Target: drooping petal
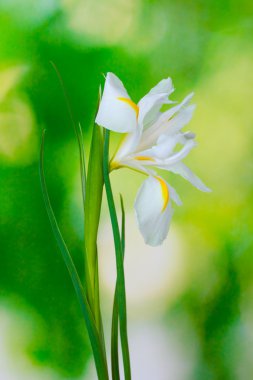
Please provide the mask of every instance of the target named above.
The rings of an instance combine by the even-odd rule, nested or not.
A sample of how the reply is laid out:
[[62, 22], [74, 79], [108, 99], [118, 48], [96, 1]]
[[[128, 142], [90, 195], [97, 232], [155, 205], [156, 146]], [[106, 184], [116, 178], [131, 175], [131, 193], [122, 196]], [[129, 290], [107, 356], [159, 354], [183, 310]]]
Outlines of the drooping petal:
[[168, 99], [169, 96], [174, 90], [171, 78], [167, 78], [159, 82], [155, 87], [150, 90], [150, 92], [141, 99], [138, 104], [139, 108], [139, 124], [145, 128], [149, 127], [153, 123], [154, 123], [160, 114], [159, 112], [162, 104], [171, 103]]
[[181, 199], [176, 191], [171, 185], [167, 184], [169, 189], [170, 197], [179, 207], [180, 205], [181, 207], [182, 203]]
[[211, 192], [211, 189], [208, 188], [202, 181], [202, 180], [191, 171], [190, 168], [183, 163], [182, 162], [178, 162], [167, 169], [172, 172], [180, 175], [198, 189], [204, 192]]
[[168, 185], [164, 180], [159, 177], [149, 176], [144, 182], [138, 192], [135, 203], [136, 216], [140, 230], [147, 245], [155, 246], [160, 245], [166, 237], [168, 233], [171, 218], [173, 213], [170, 198], [170, 194]]
[[123, 84], [115, 74], [111, 73], [107, 73], [106, 79], [103, 93], [98, 112], [96, 118], [96, 123], [101, 126], [113, 131], [122, 133], [131, 132], [135, 130], [137, 125], [137, 121], [139, 110], [138, 106], [131, 100]]

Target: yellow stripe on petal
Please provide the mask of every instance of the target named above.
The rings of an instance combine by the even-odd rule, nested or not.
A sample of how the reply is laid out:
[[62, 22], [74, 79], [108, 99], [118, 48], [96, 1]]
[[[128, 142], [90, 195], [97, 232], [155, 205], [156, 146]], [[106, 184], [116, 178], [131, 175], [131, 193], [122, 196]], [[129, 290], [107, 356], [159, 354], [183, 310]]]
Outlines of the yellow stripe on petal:
[[117, 99], [128, 104], [135, 112], [136, 114], [136, 118], [138, 118], [139, 113], [139, 109], [138, 105], [134, 103], [131, 99], [122, 97], [118, 97]]
[[152, 157], [148, 156], [135, 156], [134, 158], [139, 161], [153, 161], [154, 162], [155, 161]]
[[120, 162], [119, 164], [117, 161], [112, 161], [114, 160], [110, 161], [110, 163], [109, 168], [110, 172], [114, 170], [116, 170], [120, 168], [121, 168]]
[[163, 212], [166, 208], [168, 204], [170, 197], [168, 187], [166, 183], [162, 178], [158, 177], [155, 178], [159, 181], [159, 182], [161, 186], [163, 202], [163, 206], [162, 210]]

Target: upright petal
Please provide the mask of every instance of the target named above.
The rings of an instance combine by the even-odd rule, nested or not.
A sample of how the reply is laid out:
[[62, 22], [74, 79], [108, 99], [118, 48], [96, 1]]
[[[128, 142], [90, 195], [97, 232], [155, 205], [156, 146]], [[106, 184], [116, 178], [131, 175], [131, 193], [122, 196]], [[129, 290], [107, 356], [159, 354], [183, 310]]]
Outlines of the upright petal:
[[154, 94], [158, 94], [165, 93], [169, 95], [170, 94], [174, 91], [173, 82], [172, 84], [172, 80], [169, 76], [168, 78], [162, 80], [155, 86], [154, 86], [146, 96]]
[[113, 131], [122, 133], [131, 132], [135, 130], [137, 125], [137, 120], [139, 111], [139, 107], [131, 100], [122, 82], [112, 73], [107, 73], [106, 79], [103, 93], [98, 112], [96, 118], [96, 123], [101, 126]]
[[185, 97], [182, 102], [169, 109], [161, 114], [156, 124], [151, 128], [156, 129], [165, 123], [170, 120], [177, 114], [181, 113], [182, 110], [188, 107], [191, 100], [194, 95], [194, 93], [191, 93]]
[[135, 203], [136, 216], [140, 230], [147, 245], [155, 246], [160, 245], [166, 237], [168, 233], [171, 218], [173, 213], [171, 204], [169, 188], [167, 183], [159, 177], [150, 176], [143, 183], [137, 195]]
[[185, 126], [190, 120], [195, 107], [194, 105], [188, 105], [193, 95], [193, 93], [185, 98], [181, 103], [175, 106], [160, 114], [157, 120], [148, 128], [144, 131], [141, 137], [140, 146], [141, 149], [145, 149], [147, 146], [154, 145], [158, 137], [164, 134], [172, 134], [177, 132]]
[[149, 93], [142, 98], [138, 104], [139, 108], [139, 123], [144, 127], [148, 127], [156, 121], [159, 116], [159, 112], [162, 105], [166, 103], [172, 103], [168, 99], [168, 97], [174, 90], [171, 78], [167, 78], [159, 82], [155, 87], [151, 89]]
[[172, 135], [176, 133], [182, 129], [183, 127], [189, 123], [192, 117], [193, 113], [195, 109], [195, 105], [189, 105], [189, 106], [181, 108], [181, 109], [173, 118], [169, 120], [160, 127], [160, 133], [163, 133], [168, 135]]

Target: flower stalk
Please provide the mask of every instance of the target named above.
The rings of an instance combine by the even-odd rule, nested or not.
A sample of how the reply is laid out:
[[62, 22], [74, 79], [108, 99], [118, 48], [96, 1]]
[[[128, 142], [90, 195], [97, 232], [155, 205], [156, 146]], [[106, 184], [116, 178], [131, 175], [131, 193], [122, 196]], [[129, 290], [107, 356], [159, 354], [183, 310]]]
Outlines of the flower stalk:
[[[112, 379], [115, 380], [119, 380], [120, 378], [119, 365], [118, 342], [118, 324], [119, 316], [118, 303], [117, 296], [118, 296], [117, 281], [115, 291], [113, 303], [112, 321], [111, 334], [111, 361]], [[123, 199], [122, 195], [120, 195], [121, 212], [122, 216], [121, 221], [121, 241], [123, 258], [124, 260], [125, 246], [125, 213]]]
[[123, 361], [125, 377], [125, 380], [131, 380], [131, 376], [130, 359], [128, 342], [127, 323], [127, 310], [126, 303], [125, 280], [123, 260], [123, 253], [122, 244], [116, 211], [109, 175], [109, 149], [110, 131], [105, 129], [104, 143], [104, 147], [103, 168], [105, 188], [106, 192], [108, 205], [113, 233], [115, 250], [116, 259], [117, 277], [116, 286], [117, 296], [117, 300], [119, 312], [119, 321], [121, 342]]

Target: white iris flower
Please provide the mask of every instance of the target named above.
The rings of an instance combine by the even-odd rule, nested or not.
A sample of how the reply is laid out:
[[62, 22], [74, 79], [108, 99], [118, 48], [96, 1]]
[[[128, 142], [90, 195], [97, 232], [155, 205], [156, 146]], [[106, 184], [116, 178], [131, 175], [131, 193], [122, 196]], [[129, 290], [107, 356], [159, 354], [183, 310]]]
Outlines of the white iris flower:
[[[166, 170], [180, 175], [200, 190], [207, 192], [211, 191], [203, 183], [182, 161], [196, 144], [194, 134], [190, 132], [182, 132], [182, 129], [191, 119], [195, 106], [189, 104], [193, 94], [188, 95], [181, 103], [176, 105], [168, 98], [174, 90], [172, 82], [170, 78], [165, 79], [160, 82], [145, 96], [136, 104], [130, 98], [122, 82], [112, 73], [107, 73], [103, 94], [96, 119], [97, 124], [109, 130], [125, 134], [119, 147], [110, 162], [110, 169], [114, 170], [123, 167], [127, 167], [139, 171], [148, 176], [139, 190], [135, 203], [136, 214], [140, 230], [146, 243], [153, 246], [160, 245], [167, 236], [172, 215], [172, 200], [178, 205], [182, 203], [176, 191], [162, 178], [153, 170], [156, 168]], [[166, 112], [159, 112], [163, 104], [173, 104]]]

